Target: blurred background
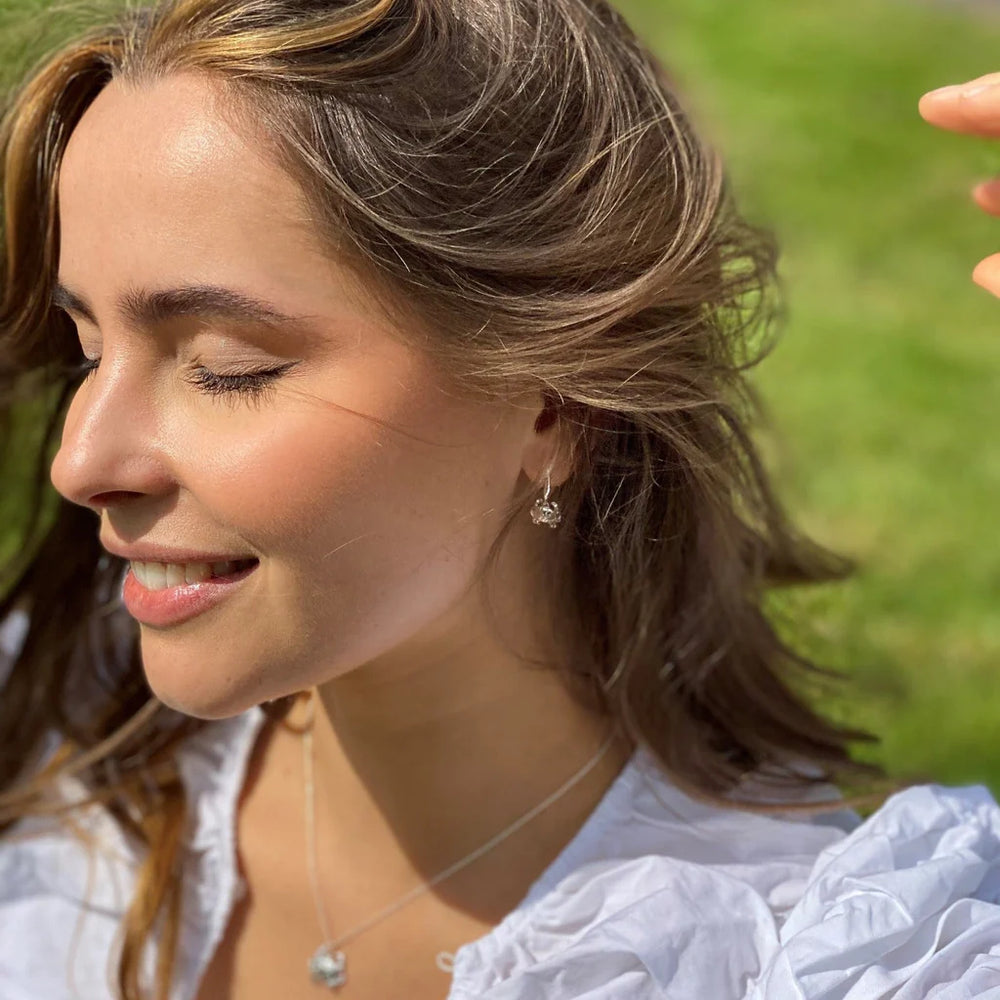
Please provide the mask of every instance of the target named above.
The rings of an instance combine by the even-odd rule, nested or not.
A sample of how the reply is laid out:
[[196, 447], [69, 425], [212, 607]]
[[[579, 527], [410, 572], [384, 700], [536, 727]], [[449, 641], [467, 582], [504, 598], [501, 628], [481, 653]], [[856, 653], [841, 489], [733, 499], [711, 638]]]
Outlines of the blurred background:
[[854, 580], [781, 598], [802, 623], [802, 640], [821, 661], [851, 674], [851, 687], [831, 710], [883, 737], [881, 747], [858, 754], [881, 761], [893, 774], [915, 774], [947, 783], [985, 782], [1000, 792], [1000, 302], [970, 281], [977, 261], [1000, 249], [1000, 221], [980, 213], [968, 196], [974, 182], [1000, 173], [1000, 144], [940, 132], [918, 117], [917, 102], [922, 92], [1000, 69], [1000, 1], [928, 0], [618, 0], [620, 8], [673, 72], [690, 111], [724, 155], [746, 215], [776, 232], [781, 246], [788, 315], [776, 348], [752, 374], [775, 428], [762, 443], [789, 509], [816, 540], [861, 562]]
[[[974, 181], [1000, 173], [1000, 144], [937, 132], [918, 118], [916, 101], [924, 91], [1000, 69], [1000, 1], [910, 0], [617, 0], [620, 8], [673, 72], [689, 110], [724, 156], [748, 218], [777, 232], [789, 313], [776, 348], [752, 374], [774, 426], [761, 441], [784, 498], [799, 523], [820, 542], [861, 562], [852, 581], [777, 596], [775, 605], [812, 656], [850, 675], [848, 687], [825, 706], [839, 718], [881, 735], [882, 743], [859, 752], [895, 773], [954, 784], [985, 781], [1000, 796], [1000, 438], [1000, 302], [969, 280], [975, 263], [1000, 248], [1000, 220], [981, 215], [967, 195]], [[11, 82], [42, 44], [71, 26], [53, 23], [44, 0], [0, 0], [0, 84]]]

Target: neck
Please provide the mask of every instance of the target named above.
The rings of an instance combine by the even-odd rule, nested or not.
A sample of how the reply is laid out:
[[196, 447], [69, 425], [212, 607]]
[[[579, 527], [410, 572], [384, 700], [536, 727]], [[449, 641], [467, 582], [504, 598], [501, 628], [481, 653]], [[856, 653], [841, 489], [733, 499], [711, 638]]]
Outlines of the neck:
[[[469, 616], [456, 609], [453, 626], [439, 623], [435, 636], [314, 688], [315, 706], [313, 728], [317, 841], [321, 854], [342, 859], [366, 878], [372, 900], [387, 902], [444, 871], [498, 835], [566, 783], [598, 754], [612, 731], [611, 723], [575, 702], [556, 670], [527, 666], [486, 628], [468, 629]], [[495, 923], [519, 902], [528, 888], [571, 839], [622, 768], [633, 747], [618, 737], [579, 783], [494, 848], [434, 888], [451, 905]], [[528, 651], [537, 654], [544, 646], [535, 630], [515, 630], [536, 644]], [[515, 612], [507, 603], [506, 620]]]
[[[408, 723], [379, 727], [379, 709], [369, 701], [354, 702], [327, 687], [320, 689], [314, 720], [317, 842], [326, 855], [350, 860], [368, 884], [384, 883], [372, 895], [388, 901], [456, 863], [502, 832], [557, 790], [598, 755], [611, 727], [574, 706], [554, 673], [529, 675], [511, 669], [509, 677], [479, 668], [475, 695], [445, 711], [441, 702], [457, 680], [444, 669], [433, 679], [424, 674], [398, 686], [395, 695], [414, 708]], [[491, 909], [498, 919], [511, 909], [577, 831], [623, 766], [631, 748], [616, 740], [580, 782], [496, 847], [439, 885], [438, 894], [485, 919]], [[416, 710], [424, 699], [438, 707], [432, 714]], [[441, 691], [441, 699], [432, 698], [434, 687]]]

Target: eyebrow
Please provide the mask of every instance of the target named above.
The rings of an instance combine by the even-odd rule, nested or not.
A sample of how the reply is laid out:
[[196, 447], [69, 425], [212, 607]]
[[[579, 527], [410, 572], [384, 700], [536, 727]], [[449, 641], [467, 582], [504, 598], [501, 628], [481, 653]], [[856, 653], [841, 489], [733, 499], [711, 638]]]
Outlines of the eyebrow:
[[[317, 317], [287, 314], [271, 304], [234, 289], [216, 285], [196, 284], [161, 290], [129, 288], [119, 296], [116, 305], [121, 316], [131, 325], [143, 329], [151, 329], [173, 318], [190, 317], [225, 319], [262, 326], [279, 327], [304, 324]], [[60, 281], [55, 285], [51, 297], [52, 306], [75, 312], [97, 326], [95, 312], [85, 298]]]

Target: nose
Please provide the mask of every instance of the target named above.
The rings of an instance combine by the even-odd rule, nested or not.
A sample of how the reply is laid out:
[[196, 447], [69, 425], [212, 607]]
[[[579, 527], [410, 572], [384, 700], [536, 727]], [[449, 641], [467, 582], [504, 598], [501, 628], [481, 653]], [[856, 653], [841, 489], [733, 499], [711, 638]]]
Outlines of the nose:
[[50, 478], [56, 490], [70, 502], [97, 510], [130, 501], [142, 496], [159, 495], [170, 489], [173, 481], [157, 433], [157, 415], [149, 382], [138, 370], [129, 371], [123, 363], [113, 367], [103, 359], [101, 364], [78, 389], [68, 409], [60, 444], [50, 469]]

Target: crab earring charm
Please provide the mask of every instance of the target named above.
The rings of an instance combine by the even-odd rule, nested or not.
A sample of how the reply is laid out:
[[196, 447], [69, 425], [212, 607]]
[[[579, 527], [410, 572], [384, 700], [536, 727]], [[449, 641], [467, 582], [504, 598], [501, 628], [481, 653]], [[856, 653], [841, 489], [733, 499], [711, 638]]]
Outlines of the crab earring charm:
[[544, 495], [536, 499], [530, 512], [532, 520], [535, 524], [544, 524], [555, 529], [562, 519], [562, 515], [559, 504], [555, 501], [549, 499], [551, 488], [550, 471], [546, 470], [546, 484]]

